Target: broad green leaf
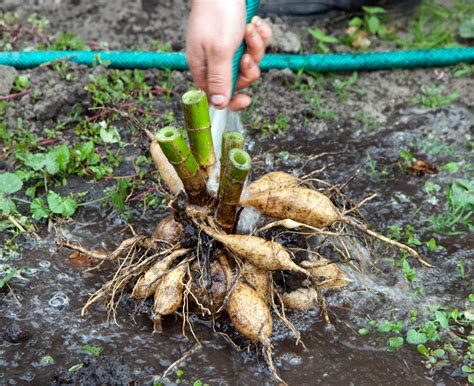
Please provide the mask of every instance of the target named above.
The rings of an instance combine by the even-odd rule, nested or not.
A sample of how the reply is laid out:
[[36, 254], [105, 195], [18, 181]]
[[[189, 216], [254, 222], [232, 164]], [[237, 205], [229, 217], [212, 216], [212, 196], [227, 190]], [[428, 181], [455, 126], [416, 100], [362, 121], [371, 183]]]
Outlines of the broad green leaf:
[[440, 310], [436, 310], [435, 313], [436, 320], [444, 330], [449, 328], [449, 324], [446, 312]]
[[50, 191], [47, 196], [47, 199], [49, 208], [53, 213], [60, 214], [65, 217], [71, 216], [75, 211], [77, 207], [77, 202], [71, 198], [63, 197], [52, 191]]
[[381, 14], [386, 12], [385, 9], [381, 8], [382, 7], [377, 7], [363, 6], [362, 8], [364, 12], [370, 15]]
[[40, 363], [42, 365], [47, 365], [54, 364], [55, 362], [54, 358], [50, 355], [46, 355], [42, 357], [41, 356]]
[[369, 332], [370, 331], [366, 328], [362, 328], [358, 330], [359, 334], [359, 335], [364, 336], [368, 334]]
[[26, 152], [22, 158], [22, 159], [25, 165], [31, 168], [36, 171], [43, 169], [45, 165], [46, 159], [46, 155], [41, 153], [34, 154], [27, 152], [27, 154]]
[[466, 373], [470, 373], [474, 372], [473, 368], [471, 368], [471, 367], [467, 365], [463, 365], [461, 369], [462, 371]]
[[378, 329], [378, 331], [383, 333], [390, 332], [391, 330], [391, 325], [392, 323], [388, 321], [383, 321], [379, 324]]
[[80, 347], [82, 348], [81, 349], [94, 356], [100, 356], [103, 350], [102, 348], [97, 346], [91, 345], [84, 345]]
[[79, 370], [83, 367], [84, 367], [84, 363], [80, 363], [75, 365], [74, 365], [67, 370], [70, 372], [75, 372]]
[[449, 194], [450, 201], [454, 207], [465, 209], [470, 209], [474, 204], [474, 184], [467, 180], [456, 180], [451, 186]]
[[0, 174], [0, 193], [4, 193], [9, 194], [14, 193], [18, 191], [22, 188], [23, 184], [20, 178], [14, 174], [9, 172], [4, 173]]
[[379, 324], [378, 328], [378, 331], [383, 333], [390, 332], [401, 332], [403, 329], [403, 323], [401, 322], [396, 322], [383, 321]]
[[39, 220], [44, 218], [48, 218], [49, 214], [49, 211], [45, 204], [44, 200], [40, 198], [35, 198], [32, 202], [30, 206], [30, 210], [34, 219]]
[[380, 24], [380, 20], [375, 16], [371, 16], [368, 20], [368, 24], [369, 30], [372, 34], [376, 34], [378, 32]]
[[[7, 272], [8, 272], [4, 277], [0, 278], [0, 288], [1, 288], [16, 275], [17, 271], [17, 269], [9, 266], [6, 266], [7, 268]], [[6, 269], [4, 268], [6, 267], [4, 266], [2, 270]]]
[[30, 82], [28, 76], [24, 75], [17, 75], [14, 81], [14, 84], [15, 86], [18, 90], [27, 88], [30, 86]]
[[82, 145], [80, 149], [80, 159], [81, 161], [85, 161], [89, 160], [90, 156], [93, 154], [94, 150], [94, 144], [92, 141], [88, 141], [88, 142]]
[[426, 244], [428, 248], [428, 250], [432, 252], [436, 250], [437, 248], [436, 240], [433, 238], [431, 238]]
[[57, 158], [55, 153], [51, 152], [47, 154], [46, 155], [45, 160], [45, 164], [47, 172], [51, 175], [55, 175], [59, 170], [59, 166], [57, 162]]
[[116, 127], [114, 126], [109, 126], [108, 128], [104, 121], [102, 121], [101, 124], [100, 132], [99, 133], [101, 138], [103, 142], [112, 144], [115, 143], [119, 143], [121, 139], [120, 135]]
[[402, 157], [408, 165], [412, 165], [415, 159], [413, 155], [410, 151], [403, 149], [399, 152], [400, 157]]
[[390, 348], [395, 350], [403, 346], [404, 340], [402, 337], [391, 337], [388, 342], [388, 344]]
[[455, 162], [450, 162], [443, 165], [441, 169], [449, 173], [453, 173], [457, 172], [460, 168], [460, 167], [459, 163]]
[[113, 169], [110, 167], [104, 164], [99, 164], [101, 165], [90, 166], [89, 169], [95, 174], [95, 178], [98, 180], [102, 178], [105, 175], [110, 175], [113, 173]]
[[435, 341], [438, 339], [439, 335], [435, 323], [431, 321], [428, 321], [422, 326], [420, 330], [424, 333], [429, 341]]
[[359, 17], [355, 17], [351, 19], [348, 24], [350, 25], [348, 26], [359, 27], [362, 25], [362, 19]]
[[58, 165], [60, 171], [66, 171], [68, 165], [71, 157], [70, 150], [66, 145], [62, 145], [57, 147], [52, 151], [56, 158], [56, 162]]
[[407, 333], [407, 334], [406, 338], [408, 343], [416, 345], [420, 345], [426, 343], [427, 341], [426, 335], [417, 331], [414, 329], [410, 329]]
[[0, 213], [1, 211], [3, 215], [8, 215], [13, 212], [15, 212], [16, 208], [15, 203], [9, 198], [2, 195], [0, 195]]
[[417, 347], [417, 351], [421, 354], [425, 356], [427, 356], [428, 352], [428, 351], [427, 347], [423, 344], [418, 344]]
[[464, 20], [461, 24], [459, 28], [459, 33], [462, 38], [467, 39], [473, 39], [474, 37], [474, 17], [470, 19]]
[[337, 43], [338, 39], [332, 36], [327, 35], [325, 32], [317, 28], [313, 28], [315, 29], [310, 29], [309, 32], [310, 33], [312, 37], [321, 42], [326, 43]]
[[437, 192], [441, 190], [441, 186], [432, 182], [433, 181], [426, 181], [424, 185], [424, 189], [428, 194], [432, 194]]

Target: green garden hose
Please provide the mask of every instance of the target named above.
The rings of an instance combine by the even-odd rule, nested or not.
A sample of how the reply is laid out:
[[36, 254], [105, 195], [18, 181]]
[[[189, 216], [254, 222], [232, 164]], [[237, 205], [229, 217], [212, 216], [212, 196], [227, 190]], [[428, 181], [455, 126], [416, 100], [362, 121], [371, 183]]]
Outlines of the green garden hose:
[[[474, 64], [474, 48], [447, 48], [443, 49], [383, 52], [335, 54], [312, 54], [304, 55], [270, 54], [265, 55], [260, 65], [261, 71], [267, 71], [271, 69], [283, 69], [287, 68], [293, 71], [298, 71], [302, 70], [318, 72], [328, 72], [370, 70], [385, 70], [411, 68], [440, 67], [455, 65], [460, 63]], [[176, 70], [188, 70], [184, 53], [139, 52], [121, 51], [32, 51], [30, 52], [0, 52], [0, 65], [12, 66], [18, 69], [23, 69], [36, 67], [42, 64], [61, 59], [66, 59], [81, 64], [91, 66], [102, 64], [107, 65], [111, 68], [124, 69], [148, 69], [152, 68]]]
[[[240, 62], [241, 58], [245, 51], [246, 46], [244, 41], [242, 43], [234, 55], [232, 66], [232, 75], [233, 73], [232, 82], [232, 89], [231, 93], [234, 95], [240, 68]], [[251, 20], [256, 13], [259, 6], [259, 0], [246, 0], [246, 18], [245, 25], [249, 24]]]

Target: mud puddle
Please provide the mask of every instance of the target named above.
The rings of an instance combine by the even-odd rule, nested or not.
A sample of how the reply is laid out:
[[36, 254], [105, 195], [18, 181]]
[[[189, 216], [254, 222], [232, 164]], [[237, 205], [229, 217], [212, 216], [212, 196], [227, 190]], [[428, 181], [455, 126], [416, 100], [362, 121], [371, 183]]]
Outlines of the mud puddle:
[[[147, 314], [149, 307], [141, 306], [127, 298], [122, 301], [118, 318], [119, 326], [106, 321], [107, 315], [101, 306], [93, 306], [87, 316], [81, 318], [80, 311], [89, 294], [105, 282], [112, 272], [112, 266], [85, 273], [80, 272], [89, 267], [88, 261], [71, 258], [71, 251], [56, 248], [54, 231], [39, 244], [26, 247], [19, 263], [32, 267], [27, 284], [2, 298], [0, 305], [1, 338], [0, 353], [0, 377], [9, 384], [34, 383], [38, 384], [63, 383], [150, 383], [195, 344], [191, 335], [183, 338], [180, 321], [173, 317], [166, 319], [163, 334], [153, 334], [153, 325]], [[416, 349], [406, 346], [395, 352], [388, 352], [384, 341], [377, 337], [359, 337], [357, 330], [367, 318], [388, 319], [405, 316], [409, 310], [416, 309], [422, 314], [429, 305], [461, 306], [470, 290], [460, 280], [455, 267], [460, 258], [464, 259], [466, 272], [472, 271], [472, 236], [452, 238], [431, 232], [446, 249], [430, 256], [436, 268], [429, 270], [416, 269], [426, 291], [422, 297], [413, 298], [411, 288], [400, 269], [390, 268], [379, 274], [370, 273], [347, 289], [331, 294], [328, 299], [334, 326], [326, 327], [316, 309], [307, 313], [290, 313], [289, 317], [300, 331], [307, 349], [297, 345], [282, 324], [277, 322], [273, 334], [275, 362], [283, 378], [291, 384], [427, 384], [457, 384], [448, 371], [429, 373], [423, 367]], [[345, 190], [355, 202], [372, 193], [378, 193], [380, 197], [368, 203], [364, 211], [368, 221], [385, 231], [388, 225], [412, 224], [416, 227], [423, 226], [423, 217], [443, 208], [427, 202], [422, 189], [425, 180], [440, 181], [444, 175], [412, 177], [399, 172], [393, 165], [399, 161], [399, 150], [410, 147], [427, 136], [452, 148], [461, 158], [472, 126], [472, 114], [461, 105], [437, 110], [420, 110], [402, 106], [375, 135], [347, 131], [338, 138], [330, 140], [296, 129], [284, 140], [262, 142], [255, 136], [250, 152], [261, 155], [255, 164], [254, 177], [270, 170], [290, 170], [302, 175], [327, 165], [317, 177], [336, 183], [343, 183], [361, 168], [360, 174]], [[222, 336], [212, 333], [209, 322], [195, 320], [195, 332], [204, 346], [181, 366], [187, 383], [199, 378], [210, 384], [266, 384], [271, 382], [263, 360], [258, 361], [253, 350], [246, 350], [243, 341], [241, 353], [234, 349]], [[126, 223], [119, 218], [107, 218], [97, 207], [80, 210], [76, 222], [62, 224], [61, 232], [67, 238], [88, 248], [111, 248], [127, 236]], [[161, 214], [132, 223], [138, 232], [150, 232]], [[367, 170], [368, 152], [381, 170], [388, 168], [389, 174], [370, 174]], [[102, 348], [102, 354], [97, 358], [84, 352], [82, 345], [93, 345]], [[437, 154], [429, 160], [436, 164], [445, 163], [444, 155]], [[324, 152], [332, 154], [310, 160], [311, 156]], [[53, 357], [54, 363], [45, 362], [45, 356]]]

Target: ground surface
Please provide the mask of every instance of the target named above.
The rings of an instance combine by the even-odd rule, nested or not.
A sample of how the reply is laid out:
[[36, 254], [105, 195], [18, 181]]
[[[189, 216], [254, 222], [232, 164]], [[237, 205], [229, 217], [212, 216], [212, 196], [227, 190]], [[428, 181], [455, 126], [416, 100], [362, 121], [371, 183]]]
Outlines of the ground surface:
[[[317, 176], [334, 184], [343, 183], [360, 170], [358, 177], [344, 190], [355, 203], [372, 193], [379, 194], [362, 212], [373, 227], [416, 247], [436, 268], [425, 270], [392, 250], [377, 254], [377, 269], [369, 269], [364, 276], [351, 275], [356, 282], [346, 290], [328, 294], [333, 328], [325, 327], [317, 310], [289, 315], [301, 331], [308, 350], [298, 348], [282, 326], [277, 325], [274, 334], [276, 366], [289, 384], [453, 384], [466, 383], [470, 369], [467, 339], [472, 321], [472, 257], [474, 253], [471, 217], [473, 203], [472, 166], [474, 87], [473, 66], [459, 66], [455, 68], [344, 74], [296, 74], [286, 71], [270, 71], [249, 91], [255, 102], [243, 116], [254, 161], [254, 177], [272, 170], [288, 170], [300, 176], [326, 166]], [[164, 213], [164, 204], [147, 151], [147, 140], [138, 128], [109, 110], [113, 108], [126, 112], [155, 127], [182, 122], [179, 98], [192, 84], [189, 73], [157, 71], [115, 71], [99, 67], [92, 69], [62, 62], [18, 73], [9, 68], [0, 68], [0, 113], [3, 119], [0, 129], [0, 171], [14, 173], [23, 182], [2, 179], [1, 253], [0, 258], [0, 377], [11, 383], [106, 383], [151, 382], [194, 344], [182, 337], [179, 318], [166, 320], [164, 334], [154, 336], [146, 307], [124, 299], [118, 325], [106, 321], [106, 313], [98, 306], [82, 319], [79, 312], [88, 294], [103, 284], [114, 266], [82, 274], [91, 262], [56, 246], [58, 234], [91, 249], [110, 248], [128, 235], [127, 222], [142, 233], [150, 232]], [[108, 47], [112, 49], [184, 49], [185, 18], [189, 7], [181, 1], [43, 1], [32, 4], [6, 0], [2, 2], [2, 46], [4, 50], [43, 48], [72, 49]], [[397, 36], [367, 34], [372, 49], [419, 48], [473, 44], [471, 39], [459, 37], [458, 26], [473, 16], [473, 8], [460, 1], [456, 7], [445, 2], [443, 6], [425, 5], [418, 13], [380, 22], [390, 30], [393, 25]], [[198, 378], [209, 384], [259, 384], [271, 382], [262, 360], [258, 363], [253, 350], [237, 352], [227, 341], [209, 330], [206, 322], [196, 320], [196, 331], [205, 347], [181, 366], [184, 375], [171, 375], [191, 382]], [[331, 23], [273, 19], [276, 38], [271, 50], [278, 52], [326, 50], [347, 51], [356, 49], [347, 44], [347, 17]], [[309, 36], [308, 28], [320, 28], [341, 42], [336, 44]], [[417, 158], [437, 168], [435, 173], [409, 173]]]

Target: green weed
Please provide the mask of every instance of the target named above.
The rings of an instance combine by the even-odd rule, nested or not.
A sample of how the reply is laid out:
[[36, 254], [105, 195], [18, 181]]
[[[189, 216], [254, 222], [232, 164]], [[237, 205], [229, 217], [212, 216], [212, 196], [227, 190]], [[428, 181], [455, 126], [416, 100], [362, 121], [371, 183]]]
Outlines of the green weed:
[[313, 113], [315, 117], [316, 118], [324, 120], [331, 120], [336, 119], [337, 115], [334, 111], [327, 109], [323, 106], [323, 100], [322, 98], [319, 94], [315, 93], [310, 97], [310, 104], [312, 105], [313, 109]]
[[314, 47], [315, 52], [326, 53], [330, 52], [330, 50], [327, 44], [334, 44], [339, 42], [337, 38], [332, 36], [327, 35], [325, 32], [317, 28], [313, 28], [308, 30], [309, 33], [316, 41], [315, 49]]
[[268, 138], [272, 136], [277, 136], [281, 135], [288, 129], [289, 125], [289, 117], [283, 114], [279, 114], [274, 118], [273, 124], [270, 120], [259, 117], [256, 118], [251, 125], [252, 129], [260, 130], [262, 133], [262, 138]]
[[393, 322], [385, 320], [378, 322], [374, 320], [368, 320], [366, 326], [359, 328], [358, 332], [360, 336], [372, 335], [372, 339], [377, 337], [384, 341], [384, 335], [391, 335], [387, 341], [386, 346], [388, 351], [393, 351], [402, 347], [405, 343], [416, 347], [417, 351], [423, 356], [423, 363], [427, 369], [437, 369], [448, 366], [456, 367], [460, 374], [467, 378], [473, 373], [472, 366], [474, 355], [474, 335], [471, 330], [474, 319], [474, 314], [470, 311], [474, 300], [474, 294], [469, 294], [465, 310], [451, 309], [438, 307], [428, 310], [431, 316], [423, 322], [419, 322], [416, 310], [411, 310], [406, 320]]
[[336, 78], [332, 81], [332, 85], [337, 95], [340, 99], [340, 100], [344, 102], [347, 101], [348, 97], [348, 91], [347, 93], [348, 88], [356, 83], [358, 79], [358, 76], [357, 72], [353, 72], [352, 75], [346, 78]]
[[411, 103], [416, 104], [420, 104], [426, 107], [435, 108], [451, 104], [459, 98], [460, 94], [457, 90], [447, 95], [443, 95], [444, 86], [427, 85], [422, 85], [420, 89], [420, 94], [415, 96], [411, 99]]
[[371, 177], [372, 180], [377, 181], [388, 180], [391, 173], [389, 169], [387, 167], [383, 167], [383, 168], [379, 170], [379, 168], [377, 164], [377, 162], [372, 156], [368, 150], [366, 153], [367, 158], [365, 171], [366, 170], [367, 170], [367, 174]]
[[76, 34], [68, 32], [69, 33], [60, 32], [53, 40], [52, 44], [49, 47], [50, 50], [66, 51], [69, 50], [90, 50], [90, 48], [85, 42], [82, 37]]
[[474, 211], [474, 184], [470, 181], [462, 179], [458, 179], [451, 184], [447, 190], [446, 194], [446, 198], [448, 209], [439, 214], [432, 216], [425, 220], [427, 223], [431, 224], [427, 229], [435, 230], [448, 235], [459, 235], [466, 232], [461, 228], [466, 227], [471, 231], [474, 230], [474, 227], [472, 223], [472, 215]]

